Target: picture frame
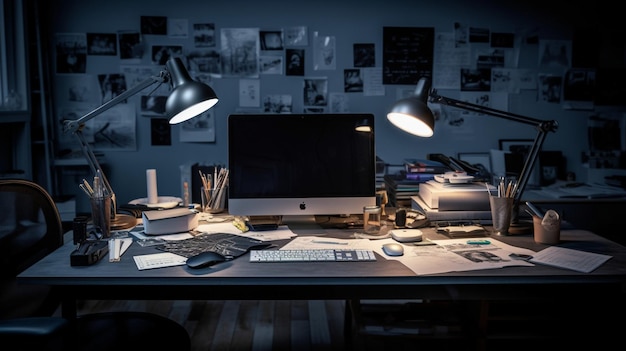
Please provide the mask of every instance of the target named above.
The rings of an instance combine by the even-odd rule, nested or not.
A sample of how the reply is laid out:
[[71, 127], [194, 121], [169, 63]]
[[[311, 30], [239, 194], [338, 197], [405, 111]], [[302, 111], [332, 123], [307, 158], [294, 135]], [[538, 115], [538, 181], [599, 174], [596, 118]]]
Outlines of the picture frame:
[[535, 140], [529, 139], [499, 139], [499, 149], [504, 151], [516, 153], [520, 152], [527, 155]]
[[565, 180], [566, 176], [566, 161], [561, 151], [541, 151], [539, 154], [538, 166], [539, 170], [539, 186], [548, 186], [554, 184], [558, 180]]
[[[506, 176], [515, 177], [519, 176], [530, 151], [535, 141], [531, 139], [499, 139], [499, 149], [505, 152], [504, 159]], [[540, 180], [539, 177], [539, 167], [535, 167], [528, 180], [528, 184], [534, 185], [538, 185]]]

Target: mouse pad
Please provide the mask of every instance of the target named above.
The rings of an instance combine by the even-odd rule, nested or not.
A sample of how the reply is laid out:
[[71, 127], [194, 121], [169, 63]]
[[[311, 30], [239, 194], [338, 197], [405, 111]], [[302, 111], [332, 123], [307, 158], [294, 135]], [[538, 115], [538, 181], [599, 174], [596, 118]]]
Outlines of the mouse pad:
[[189, 258], [202, 252], [209, 251], [218, 252], [228, 259], [232, 259], [242, 255], [252, 248], [259, 249], [265, 248], [271, 245], [262, 241], [228, 233], [204, 233], [189, 239], [174, 241], [169, 241], [157, 248], [163, 251], [169, 252]]

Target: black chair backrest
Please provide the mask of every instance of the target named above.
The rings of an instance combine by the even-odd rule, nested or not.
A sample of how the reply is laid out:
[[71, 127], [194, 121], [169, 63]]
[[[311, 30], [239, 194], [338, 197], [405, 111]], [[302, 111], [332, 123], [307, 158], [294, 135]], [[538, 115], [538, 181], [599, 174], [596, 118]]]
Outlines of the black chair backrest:
[[[15, 311], [24, 311], [25, 317], [32, 313], [45, 314], [51, 312], [37, 310], [44, 302], [38, 304], [37, 299], [45, 301], [50, 298], [49, 291], [40, 291], [39, 287], [19, 285], [14, 281], [17, 275], [59, 247], [63, 245], [63, 235], [62, 222], [57, 208], [49, 193], [43, 188], [32, 181], [20, 179], [0, 179], [0, 306], [0, 318], [9, 317], [15, 317]], [[26, 306], [27, 298], [30, 302], [27, 313], [21, 305]]]

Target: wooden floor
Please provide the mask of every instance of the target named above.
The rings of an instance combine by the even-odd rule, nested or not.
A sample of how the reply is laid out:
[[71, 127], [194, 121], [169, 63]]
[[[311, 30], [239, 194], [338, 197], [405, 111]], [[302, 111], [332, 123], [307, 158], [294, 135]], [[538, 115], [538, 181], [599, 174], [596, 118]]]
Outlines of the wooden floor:
[[186, 328], [192, 338], [192, 351], [225, 350], [251, 350], [255, 351], [272, 350], [345, 350], [349, 348], [343, 335], [345, 306], [345, 302], [337, 300], [295, 300], [265, 301], [249, 300], [237, 301], [179, 301], [122, 301], [118, 300], [108, 301], [82, 301], [79, 306], [78, 314], [103, 311], [128, 310], [147, 311], [163, 315], [177, 321]]
[[[614, 302], [607, 301], [598, 308], [590, 305], [589, 310], [577, 305], [573, 310], [568, 302], [558, 303], [558, 299], [543, 302], [490, 302], [488, 306], [481, 302], [456, 303], [452, 302], [433, 302], [414, 305], [413, 309], [408, 310], [404, 307], [390, 319], [393, 305], [385, 305], [382, 309], [376, 304], [370, 303], [355, 310], [355, 315], [368, 325], [393, 325], [406, 329], [406, 325], [394, 323], [394, 317], [398, 321], [411, 320], [422, 327], [425, 320], [438, 326], [432, 334], [417, 332], [410, 334], [398, 335], [388, 330], [382, 334], [370, 328], [367, 334], [360, 328], [358, 334], [349, 333], [352, 337], [344, 335], [344, 318], [346, 302], [342, 300], [247, 300], [207, 301], [171, 300], [124, 301], [120, 300], [104, 301], [80, 301], [78, 308], [78, 314], [106, 311], [147, 311], [165, 316], [183, 325], [191, 337], [193, 351], [232, 350], [236, 351], [295, 350], [301, 351], [328, 350], [350, 350], [361, 351], [392, 349], [396, 351], [421, 350], [514, 350], [527, 350], [535, 345], [557, 341], [563, 345], [569, 345], [576, 349], [579, 341], [588, 339], [572, 333], [581, 323], [585, 324], [586, 336], [589, 331], [605, 340], [619, 339], [623, 332], [619, 323], [611, 323], [612, 328], [607, 328], [605, 323], [595, 323], [608, 311], [613, 311], [617, 319], [623, 317], [623, 302], [614, 312]], [[478, 314], [476, 308], [489, 313], [479, 320], [474, 319]], [[365, 314], [376, 319], [366, 321]]]

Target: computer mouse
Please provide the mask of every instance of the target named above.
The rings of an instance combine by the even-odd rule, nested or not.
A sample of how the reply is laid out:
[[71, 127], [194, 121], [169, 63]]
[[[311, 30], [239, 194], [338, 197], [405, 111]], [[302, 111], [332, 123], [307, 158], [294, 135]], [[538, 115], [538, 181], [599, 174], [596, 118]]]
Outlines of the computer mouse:
[[221, 254], [217, 252], [209, 251], [205, 251], [191, 257], [187, 258], [186, 265], [190, 268], [194, 268], [194, 269], [207, 267], [225, 261], [226, 257]]
[[391, 256], [402, 256], [404, 252], [404, 249], [402, 245], [397, 243], [387, 243], [382, 246], [383, 251], [386, 255]]

